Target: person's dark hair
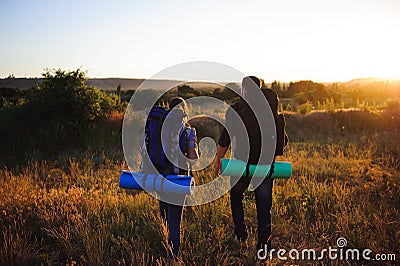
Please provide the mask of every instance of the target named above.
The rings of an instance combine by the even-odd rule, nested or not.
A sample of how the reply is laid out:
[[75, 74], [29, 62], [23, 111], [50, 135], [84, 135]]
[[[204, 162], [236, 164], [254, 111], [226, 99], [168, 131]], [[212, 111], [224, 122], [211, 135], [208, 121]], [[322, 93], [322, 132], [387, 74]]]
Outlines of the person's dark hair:
[[242, 87], [248, 88], [250, 86], [255, 84], [257, 87], [261, 88], [262, 86], [262, 80], [255, 76], [247, 76], [243, 78], [242, 83]]
[[259, 89], [261, 88], [262, 84], [262, 82], [258, 77], [254, 76], [247, 76], [243, 78], [242, 83], [242, 91], [241, 93], [243, 97], [248, 98], [249, 95], [248, 90], [253, 90], [257, 87]]

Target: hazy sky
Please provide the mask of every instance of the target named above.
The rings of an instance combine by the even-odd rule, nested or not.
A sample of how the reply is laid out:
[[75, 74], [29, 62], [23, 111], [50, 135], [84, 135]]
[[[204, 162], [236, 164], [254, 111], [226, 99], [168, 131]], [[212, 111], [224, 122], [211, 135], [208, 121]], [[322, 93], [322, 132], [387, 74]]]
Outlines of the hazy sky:
[[0, 0], [0, 77], [6, 77], [10, 74], [20, 77], [39, 77], [45, 68], [59, 68], [72, 71], [79, 67], [88, 71], [89, 77], [109, 77], [148, 78], [167, 67], [189, 61], [211, 61], [226, 64], [246, 74], [258, 75], [268, 82], [275, 80], [290, 81], [309, 79], [316, 81], [345, 81], [360, 77], [381, 77], [396, 78], [400, 76], [400, 0], [296, 0], [252, 1], [85, 1], [70, 0], [66, 1], [46, 0]]

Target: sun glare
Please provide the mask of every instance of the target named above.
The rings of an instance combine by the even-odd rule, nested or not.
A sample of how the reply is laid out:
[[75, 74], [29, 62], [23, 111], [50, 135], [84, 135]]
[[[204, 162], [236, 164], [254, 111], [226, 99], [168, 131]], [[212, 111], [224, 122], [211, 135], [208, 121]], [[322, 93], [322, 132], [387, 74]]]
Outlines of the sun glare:
[[394, 75], [388, 76], [388, 80], [400, 80], [400, 74], [398, 74]]
[[387, 80], [400, 80], [400, 71], [393, 71], [395, 72], [390, 73], [392, 72], [388, 72], [384, 75], [382, 76]]
[[380, 75], [379, 76], [386, 80], [400, 80], [400, 67], [396, 68], [392, 65], [390, 67], [384, 68], [380, 71]]

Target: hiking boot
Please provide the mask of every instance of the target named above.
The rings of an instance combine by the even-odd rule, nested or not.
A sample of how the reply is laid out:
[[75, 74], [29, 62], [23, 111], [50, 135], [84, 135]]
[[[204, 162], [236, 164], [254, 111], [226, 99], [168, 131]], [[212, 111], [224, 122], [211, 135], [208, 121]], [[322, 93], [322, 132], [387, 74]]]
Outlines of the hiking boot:
[[235, 236], [231, 236], [228, 241], [228, 243], [229, 249], [235, 253], [243, 254], [247, 252], [249, 246], [247, 240], [240, 240]]

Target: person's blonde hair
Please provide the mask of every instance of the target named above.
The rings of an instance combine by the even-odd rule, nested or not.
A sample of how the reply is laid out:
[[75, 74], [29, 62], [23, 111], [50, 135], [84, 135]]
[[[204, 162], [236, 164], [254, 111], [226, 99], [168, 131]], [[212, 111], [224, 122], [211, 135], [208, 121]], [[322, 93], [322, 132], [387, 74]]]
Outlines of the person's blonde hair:
[[176, 106], [180, 104], [182, 104], [182, 106], [185, 112], [187, 112], [188, 108], [187, 110], [187, 105], [185, 100], [181, 97], [173, 97], [169, 102], [169, 108], [172, 109]]

